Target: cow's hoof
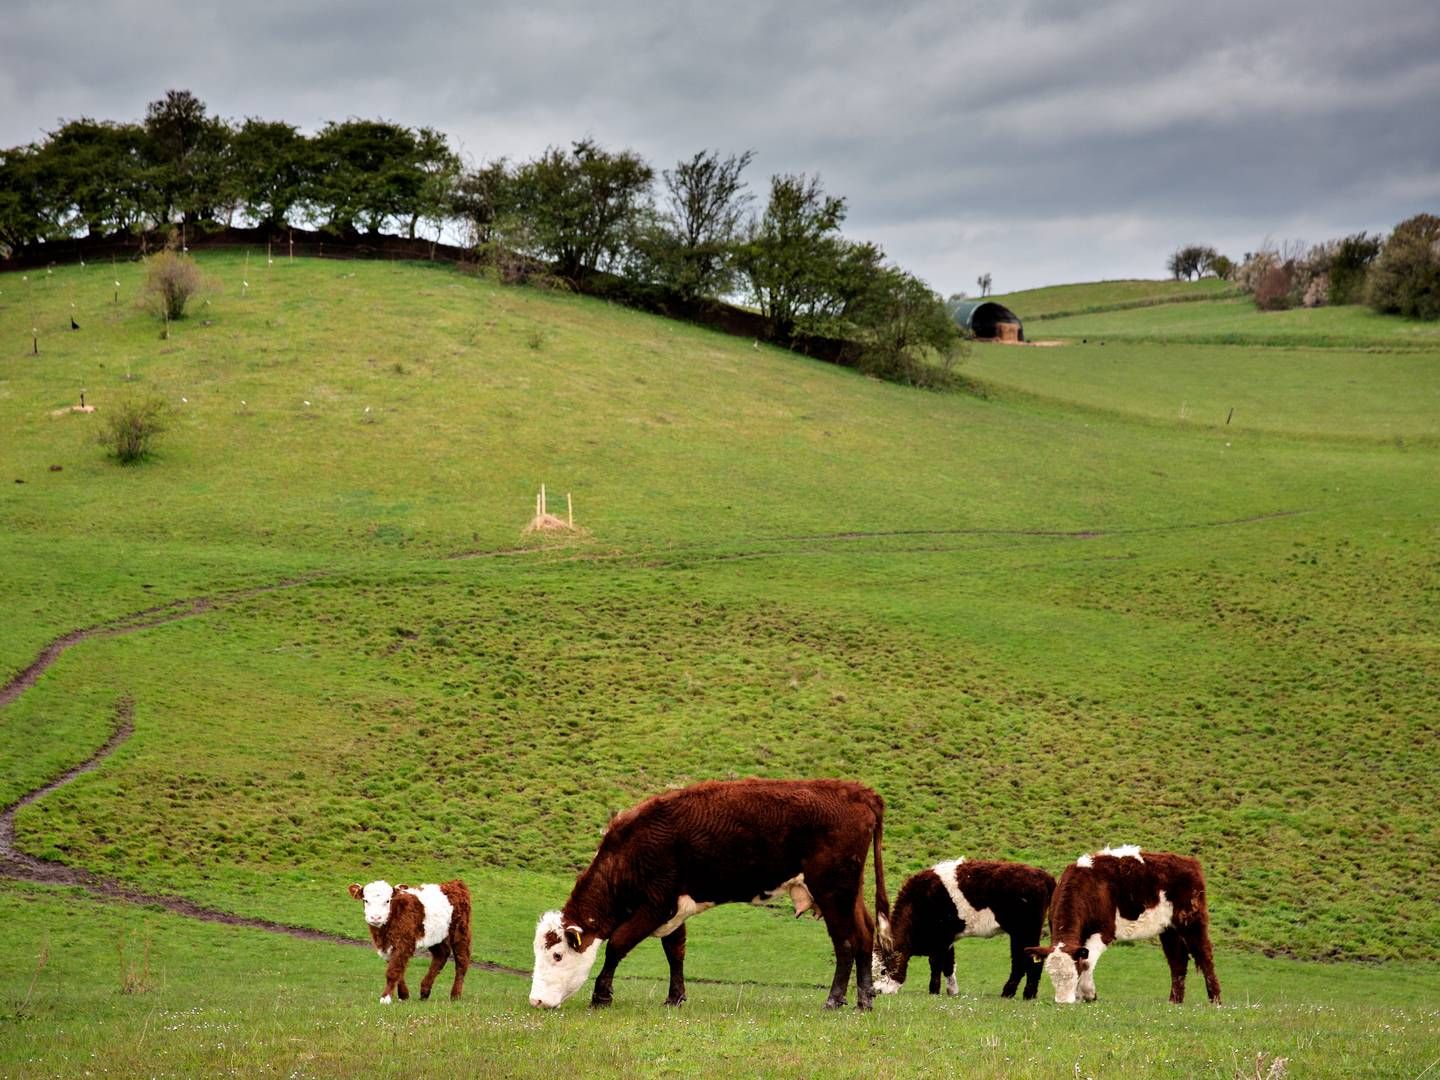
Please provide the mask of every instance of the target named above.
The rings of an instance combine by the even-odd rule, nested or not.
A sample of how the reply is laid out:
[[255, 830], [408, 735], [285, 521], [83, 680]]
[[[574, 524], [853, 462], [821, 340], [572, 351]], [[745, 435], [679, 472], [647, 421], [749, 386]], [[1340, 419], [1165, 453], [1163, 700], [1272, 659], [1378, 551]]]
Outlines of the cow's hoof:
[[420, 994], [419, 1000], [424, 1001], [428, 1001], [430, 997], [430, 990], [422, 990]]
[[682, 994], [678, 996], [667, 997], [663, 1004], [672, 1007], [679, 1007], [687, 1000], [686, 995]]
[[873, 1010], [873, 998], [861, 998], [857, 999], [856, 1006], [857, 1011], [868, 1012]]
[[612, 1004], [613, 998], [609, 997], [603, 998], [592, 998], [591, 1007], [596, 1009], [609, 1007]]
[[392, 1000], [389, 995], [385, 995], [380, 998], [379, 1001], [382, 1005], [387, 1005], [391, 1004]]
[[834, 1010], [843, 1008], [846, 1004], [844, 998], [830, 996], [826, 1001], [824, 1005], [824, 1009], [829, 1010]]

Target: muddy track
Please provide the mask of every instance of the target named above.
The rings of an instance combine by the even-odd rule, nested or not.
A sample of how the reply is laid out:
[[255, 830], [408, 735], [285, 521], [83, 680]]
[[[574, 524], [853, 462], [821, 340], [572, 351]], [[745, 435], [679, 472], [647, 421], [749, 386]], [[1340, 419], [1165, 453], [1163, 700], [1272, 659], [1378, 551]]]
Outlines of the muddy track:
[[[0, 810], [0, 878], [39, 884], [77, 887], [101, 899], [158, 907], [172, 913], [212, 923], [277, 932], [305, 940], [369, 947], [365, 940], [209, 908], [182, 897], [148, 893], [84, 870], [22, 852], [16, 844], [15, 818], [19, 810], [99, 766], [134, 734], [134, 702], [127, 697], [116, 703], [114, 729], [108, 740], [89, 758]], [[217, 595], [172, 601], [109, 622], [75, 630], [50, 642], [31, 663], [0, 687], [0, 709], [22, 696], [68, 649], [90, 638], [118, 636], [197, 616], [249, 597], [310, 583], [322, 575], [310, 575]], [[498, 973], [528, 976], [530, 972], [488, 961], [474, 961], [471, 966]]]
[[[172, 913], [211, 923], [281, 933], [298, 939], [370, 948], [370, 941], [209, 908], [182, 897], [148, 893], [83, 870], [22, 852], [16, 845], [15, 818], [19, 810], [99, 766], [134, 733], [133, 702], [125, 697], [116, 704], [114, 732], [94, 755], [44, 785], [29, 792], [0, 812], [0, 878], [37, 884], [79, 887], [97, 898], [161, 908]], [[471, 966], [488, 971], [529, 977], [530, 972], [488, 961], [475, 960]]]

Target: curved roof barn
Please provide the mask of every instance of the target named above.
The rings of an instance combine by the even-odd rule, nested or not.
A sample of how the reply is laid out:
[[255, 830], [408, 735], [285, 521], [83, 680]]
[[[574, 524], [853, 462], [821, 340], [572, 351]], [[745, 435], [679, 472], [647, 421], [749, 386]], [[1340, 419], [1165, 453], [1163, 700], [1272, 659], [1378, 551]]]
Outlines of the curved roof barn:
[[972, 332], [978, 340], [1024, 341], [1023, 325], [1020, 319], [1014, 312], [997, 302], [986, 299], [972, 300], [968, 299], [954, 302], [951, 306], [951, 314], [955, 321]]

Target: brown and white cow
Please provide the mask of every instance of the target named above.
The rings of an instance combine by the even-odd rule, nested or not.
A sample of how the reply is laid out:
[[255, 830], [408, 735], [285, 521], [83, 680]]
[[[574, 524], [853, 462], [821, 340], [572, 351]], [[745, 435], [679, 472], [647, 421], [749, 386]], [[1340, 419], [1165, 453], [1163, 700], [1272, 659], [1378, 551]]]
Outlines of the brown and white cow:
[[410, 994], [403, 978], [410, 958], [428, 950], [433, 960], [421, 984], [421, 1000], [428, 999], [434, 981], [449, 957], [454, 957], [455, 975], [450, 997], [459, 999], [471, 957], [471, 901], [467, 886], [459, 880], [413, 888], [381, 881], [349, 885], [349, 895], [363, 902], [365, 919], [378, 954], [387, 961], [385, 990], [379, 1002], [390, 1005], [394, 992], [404, 1001]]
[[1086, 1001], [1095, 1001], [1094, 970], [1102, 954], [1112, 942], [1158, 937], [1171, 970], [1171, 1003], [1183, 1002], [1189, 957], [1193, 957], [1203, 975], [1210, 1001], [1219, 1005], [1222, 991], [1213, 966], [1204, 878], [1200, 863], [1192, 857], [1125, 846], [1082, 856], [1064, 871], [1051, 903], [1051, 946], [1027, 950], [1043, 962], [1054, 987], [1056, 1003], [1075, 1003], [1077, 996]]
[[657, 795], [613, 818], [592, 861], [580, 876], [562, 910], [542, 914], [535, 931], [535, 966], [529, 1000], [536, 1007], [557, 1007], [584, 985], [602, 941], [607, 942], [604, 964], [593, 988], [592, 1005], [610, 1004], [615, 967], [646, 937], [659, 937], [671, 969], [667, 1006], [684, 1002], [685, 919], [722, 903], [763, 902], [788, 892], [799, 914], [814, 906], [827, 926], [837, 964], [826, 1008], [843, 1007], [852, 965], [856, 971], [858, 1008], [870, 1009], [873, 921], [863, 901], [864, 864], [873, 844], [877, 906], [882, 915], [888, 913], [882, 862], [883, 799], [870, 789], [849, 780], [748, 780], [707, 782]]
[[900, 888], [890, 919], [882, 918], [877, 925], [874, 985], [880, 993], [895, 993], [905, 981], [909, 959], [920, 954], [929, 958], [930, 970], [929, 993], [938, 994], [943, 974], [948, 995], [957, 995], [954, 942], [961, 937], [992, 937], [1005, 932], [1010, 940], [1011, 970], [1000, 996], [1013, 997], [1022, 978], [1026, 979], [1024, 997], [1029, 1000], [1037, 995], [1041, 965], [1025, 951], [1039, 944], [1056, 880], [1043, 869], [1000, 860], [970, 862], [963, 858], [941, 863], [910, 876]]

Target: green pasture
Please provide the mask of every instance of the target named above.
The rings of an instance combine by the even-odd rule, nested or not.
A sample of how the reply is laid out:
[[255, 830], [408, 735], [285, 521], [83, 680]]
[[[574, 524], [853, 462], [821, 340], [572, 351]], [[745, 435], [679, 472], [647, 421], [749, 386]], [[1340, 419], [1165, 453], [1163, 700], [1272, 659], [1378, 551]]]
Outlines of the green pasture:
[[1154, 304], [1145, 308], [1025, 320], [1026, 337], [1033, 341], [1053, 338], [1205, 345], [1232, 345], [1247, 349], [1259, 346], [1324, 347], [1376, 350], [1440, 350], [1440, 325], [1381, 314], [1362, 306], [1303, 308], [1272, 312], [1258, 311], [1250, 297], [1221, 297], [1203, 302]]
[[[0, 278], [0, 678], [66, 631], [205, 596], [201, 614], [77, 645], [0, 716], [0, 806], [86, 758], [109, 736], [118, 700], [133, 701], [135, 734], [99, 768], [19, 812], [16, 837], [24, 850], [224, 910], [354, 935], [363, 930], [346, 882], [466, 877], [477, 894], [476, 957], [526, 969], [535, 916], [560, 903], [612, 811], [672, 784], [728, 775], [843, 775], [869, 782], [887, 798], [886, 867], [892, 897], [906, 873], [957, 855], [1023, 858], [1057, 871], [1081, 852], [1118, 842], [1193, 852], [1205, 862], [1227, 1006], [1165, 1009], [1166, 969], [1156, 947], [1108, 953], [1094, 1008], [992, 1001], [1005, 970], [1003, 943], [964, 943], [961, 999], [932, 1002], [912, 987], [868, 1017], [819, 1017], [829, 962], [823, 929], [780, 910], [719, 910], [692, 923], [690, 969], [691, 1004], [663, 1014], [658, 946], [627, 960], [611, 1013], [531, 1014], [521, 978], [475, 973], [463, 1003], [380, 1010], [374, 954], [210, 926], [34, 886], [0, 886], [0, 918], [18, 929], [0, 970], [0, 1074], [81, 1074], [93, 1053], [114, 1072], [380, 1073], [573, 1071], [665, 1073], [899, 1075], [961, 1055], [971, 1075], [1253, 1075], [1255, 1053], [1291, 1058], [1293, 1075], [1417, 1075], [1437, 1057], [1440, 853], [1432, 791], [1440, 760], [1440, 560], [1437, 556], [1439, 342], [1426, 329], [1345, 308], [1267, 337], [1262, 315], [1219, 298], [1030, 322], [1026, 336], [1069, 340], [1054, 349], [977, 346], [966, 366], [985, 396], [916, 392], [742, 340], [567, 294], [513, 288], [436, 265], [275, 260], [259, 252], [202, 257], [213, 287], [171, 334], [137, 306], [139, 267], [70, 267]], [[154, 393], [171, 405], [171, 428], [151, 461], [127, 469], [104, 457], [95, 429], [122, 396]], [[1049, 312], [1194, 294], [1149, 283], [1104, 283], [1044, 297]], [[129, 934], [154, 949], [156, 985], [127, 995], [106, 966]], [[572, 492], [578, 534], [522, 535], [542, 482], [553, 513]], [[1194, 312], [1231, 322], [1165, 331]], [[1120, 328], [1082, 346], [1085, 319]], [[62, 412], [83, 390], [97, 414]], [[21, 1005], [45, 941], [51, 958]], [[1223, 331], [1246, 344], [1195, 343]]]
[[999, 295], [989, 298], [1012, 309], [1026, 322], [1069, 314], [1130, 310], [1158, 304], [1173, 304], [1215, 299], [1235, 294], [1233, 284], [1214, 278], [1192, 281], [1130, 279], [1052, 286]]
[[[692, 923], [689, 1000], [679, 1011], [662, 1007], [665, 984], [659, 946], [643, 945], [621, 971], [612, 1008], [592, 1013], [579, 999], [549, 1014], [529, 1009], [525, 978], [472, 969], [460, 1003], [449, 1002], [450, 969], [442, 972], [432, 1001], [378, 1005], [382, 964], [368, 949], [300, 942], [259, 931], [201, 926], [176, 917], [101, 903], [55, 890], [0, 886], [0, 911], [8, 930], [0, 981], [0, 1072], [15, 1077], [106, 1075], [189, 1076], [201, 1075], [376, 1076], [653, 1075], [902, 1077], [939, 1069], [975, 1077], [1130, 1076], [1219, 1077], [1262, 1075], [1280, 1057], [1291, 1076], [1416, 1077], [1440, 1054], [1433, 976], [1417, 966], [1356, 967], [1298, 963], [1221, 950], [1216, 957], [1227, 1000], [1221, 1009], [1206, 1005], [1198, 976], [1183, 1007], [1163, 1003], [1169, 980], [1158, 946], [1138, 945], [1113, 949], [1097, 975], [1099, 1002], [1063, 1008], [1046, 1001], [1003, 1001], [996, 992], [1009, 964], [1002, 942], [963, 942], [956, 951], [960, 997], [929, 997], [921, 984], [879, 1001], [871, 1014], [821, 1012], [826, 972], [820, 925], [755, 911], [719, 909]], [[716, 976], [720, 957], [730, 957], [730, 970]]]

